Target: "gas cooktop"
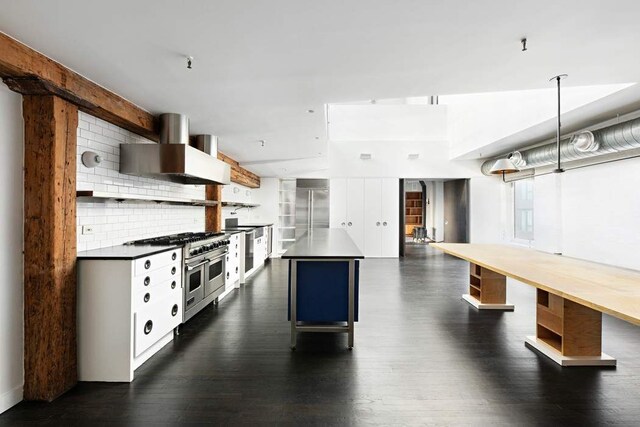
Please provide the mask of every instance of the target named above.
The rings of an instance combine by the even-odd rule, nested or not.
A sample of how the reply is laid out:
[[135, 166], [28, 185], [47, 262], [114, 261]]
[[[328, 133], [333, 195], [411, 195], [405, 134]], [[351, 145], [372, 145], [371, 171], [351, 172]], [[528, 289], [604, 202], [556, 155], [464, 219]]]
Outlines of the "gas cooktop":
[[135, 245], [150, 245], [154, 246], [177, 245], [181, 245], [218, 237], [225, 236], [225, 233], [207, 232], [187, 232], [185, 233], [181, 233], [144, 239], [129, 242], [126, 244]]

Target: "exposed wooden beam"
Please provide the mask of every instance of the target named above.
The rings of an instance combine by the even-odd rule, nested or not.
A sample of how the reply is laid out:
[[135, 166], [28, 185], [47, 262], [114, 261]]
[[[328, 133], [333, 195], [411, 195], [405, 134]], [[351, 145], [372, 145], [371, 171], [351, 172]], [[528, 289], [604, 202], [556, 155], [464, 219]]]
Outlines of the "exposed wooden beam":
[[237, 161], [219, 152], [218, 154], [218, 158], [231, 166], [231, 181], [251, 188], [260, 188], [260, 177], [253, 173], [241, 167]]
[[76, 330], [76, 155], [78, 115], [77, 107], [62, 99], [51, 95], [43, 96], [26, 95], [23, 99], [23, 112], [25, 128], [24, 217], [24, 366], [25, 374], [24, 399], [51, 401], [75, 385], [77, 381]]
[[121, 97], [23, 44], [0, 32], [0, 76], [12, 90], [26, 95], [47, 93], [55, 95], [77, 105], [81, 110], [155, 141], [158, 141], [156, 121], [153, 115]]
[[[205, 231], [218, 232], [222, 229], [222, 207], [220, 203], [218, 205], [205, 207]], [[222, 185], [206, 185], [206, 200], [212, 200], [221, 202]]]

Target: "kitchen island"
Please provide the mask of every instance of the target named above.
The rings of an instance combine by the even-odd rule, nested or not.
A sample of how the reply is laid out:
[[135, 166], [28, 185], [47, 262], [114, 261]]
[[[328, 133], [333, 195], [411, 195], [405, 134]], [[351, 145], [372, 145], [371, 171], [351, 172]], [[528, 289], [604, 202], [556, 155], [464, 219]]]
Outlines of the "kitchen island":
[[295, 350], [297, 332], [340, 332], [348, 334], [348, 348], [352, 349], [354, 341], [354, 322], [358, 320], [359, 260], [365, 257], [344, 229], [312, 229], [299, 238], [281, 257], [289, 260], [289, 319], [291, 327], [291, 348]]

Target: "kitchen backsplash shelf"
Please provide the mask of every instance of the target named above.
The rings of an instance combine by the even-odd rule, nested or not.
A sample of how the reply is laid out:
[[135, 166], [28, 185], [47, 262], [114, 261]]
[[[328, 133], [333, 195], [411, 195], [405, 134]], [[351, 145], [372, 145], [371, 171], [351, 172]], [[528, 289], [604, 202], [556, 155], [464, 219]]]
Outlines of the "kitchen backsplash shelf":
[[241, 202], [223, 201], [221, 203], [224, 208], [224, 206], [235, 207], [254, 208], [260, 206], [259, 204], [245, 203]]
[[76, 194], [77, 200], [81, 202], [105, 202], [111, 200], [119, 202], [137, 203], [146, 202], [152, 202], [175, 205], [208, 206], [214, 206], [219, 203], [216, 201], [169, 197], [149, 195], [114, 193], [86, 190], [84, 191], [77, 191]]

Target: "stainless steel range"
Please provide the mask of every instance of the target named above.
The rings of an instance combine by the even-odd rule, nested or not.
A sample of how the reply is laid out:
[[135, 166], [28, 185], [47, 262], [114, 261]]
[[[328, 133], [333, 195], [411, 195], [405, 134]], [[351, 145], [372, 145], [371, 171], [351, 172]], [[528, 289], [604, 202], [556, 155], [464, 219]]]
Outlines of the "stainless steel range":
[[134, 245], [152, 245], [156, 246], [169, 245], [181, 245], [183, 249], [183, 264], [184, 268], [183, 283], [183, 289], [184, 297], [182, 323], [186, 322], [204, 307], [214, 301], [225, 291], [226, 281], [226, 268], [225, 260], [230, 241], [227, 233], [202, 232], [198, 233], [183, 233], [129, 242]]

